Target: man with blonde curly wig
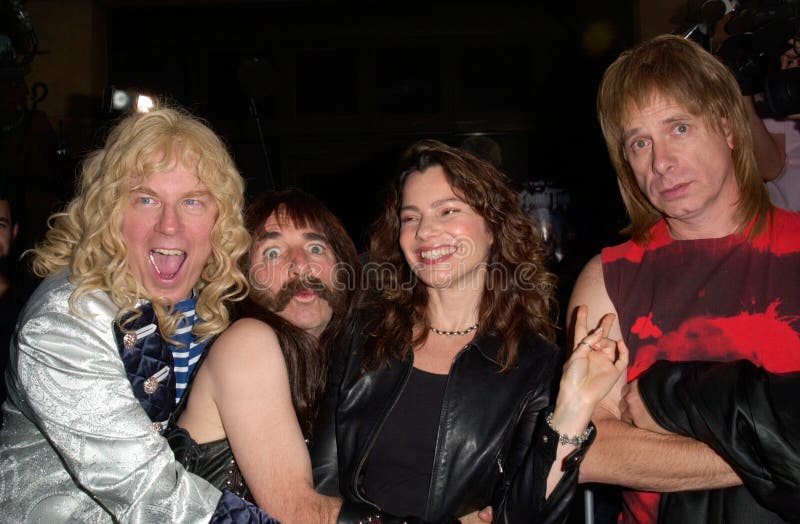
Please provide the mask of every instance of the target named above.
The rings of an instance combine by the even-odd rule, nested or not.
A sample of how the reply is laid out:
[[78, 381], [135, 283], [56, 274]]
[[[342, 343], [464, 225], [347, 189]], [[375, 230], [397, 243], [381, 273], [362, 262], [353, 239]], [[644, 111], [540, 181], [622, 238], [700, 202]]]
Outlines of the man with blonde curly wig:
[[246, 294], [248, 284], [237, 263], [248, 250], [249, 236], [242, 223], [243, 182], [223, 144], [211, 130], [190, 115], [175, 109], [163, 109], [124, 118], [111, 130], [104, 148], [90, 154], [84, 163], [78, 193], [62, 213], [52, 216], [46, 238], [34, 251], [33, 270], [44, 279], [21, 314], [12, 343], [7, 380], [10, 398], [3, 406], [6, 422], [0, 434], [0, 521], [7, 522], [206, 522], [238, 516], [244, 520], [270, 521], [267, 515], [228, 492], [223, 494], [179, 465], [162, 433], [207, 343], [229, 325], [228, 305]]
[[[772, 471], [756, 460], [752, 448], [769, 448], [767, 441], [753, 446], [737, 438], [727, 421], [740, 430], [753, 404], [737, 406], [741, 418], [719, 416], [739, 386], [726, 391], [719, 389], [703, 399], [714, 415], [695, 427], [697, 434], [667, 432], [644, 423], [635, 408], [640, 404], [638, 377], [658, 360], [727, 362], [744, 359], [775, 374], [800, 371], [800, 215], [772, 207], [756, 164], [747, 114], [735, 79], [722, 63], [694, 42], [664, 34], [623, 53], [605, 72], [597, 100], [599, 118], [629, 218], [629, 242], [605, 249], [588, 263], [575, 284], [569, 310], [586, 303], [595, 320], [609, 311], [618, 314], [610, 336], [623, 338], [630, 349], [629, 384], [618, 383], [593, 413], [598, 437], [581, 466], [581, 480], [624, 485], [622, 522], [690, 522], [763, 523], [784, 522], [786, 514], [768, 500], [798, 470], [786, 460]], [[769, 440], [786, 429], [774, 420], [759, 428], [758, 440]], [[700, 436], [716, 431], [724, 435], [725, 447]], [[674, 381], [661, 385], [671, 391], [682, 387]], [[754, 473], [764, 478], [753, 484]], [[686, 390], [675, 391], [683, 399]]]

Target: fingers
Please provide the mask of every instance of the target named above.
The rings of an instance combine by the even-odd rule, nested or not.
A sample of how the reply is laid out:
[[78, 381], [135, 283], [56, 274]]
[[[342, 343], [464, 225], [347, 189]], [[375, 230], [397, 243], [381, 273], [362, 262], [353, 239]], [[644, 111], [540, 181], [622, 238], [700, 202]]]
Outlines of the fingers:
[[628, 399], [633, 387], [635, 387], [636, 379], [630, 383], [625, 384], [622, 389], [622, 393], [619, 406], [621, 414], [621, 420], [630, 424], [634, 424], [632, 409]]
[[585, 305], [579, 305], [576, 309], [576, 314], [574, 327], [573, 342], [574, 340], [573, 346], [577, 345], [587, 334], [588, 330], [588, 307]]
[[600, 349], [599, 345], [602, 340], [602, 330], [598, 327], [590, 332], [590, 333], [579, 340], [573, 350], [570, 360], [585, 358], [589, 355], [591, 351]]
[[599, 326], [604, 334], [610, 333], [613, 323], [616, 317], [613, 313], [608, 313], [602, 316], [600, 321]]
[[478, 515], [482, 522], [491, 523], [493, 520], [492, 506], [488, 506], [480, 511], [479, 511]]
[[629, 362], [629, 350], [623, 339], [620, 339], [617, 343], [617, 359], [614, 363], [615, 367], [622, 372], [627, 370]]
[[617, 344], [615, 340], [605, 337], [592, 344], [592, 349], [603, 354], [607, 358], [612, 362], [616, 359], [617, 351]]

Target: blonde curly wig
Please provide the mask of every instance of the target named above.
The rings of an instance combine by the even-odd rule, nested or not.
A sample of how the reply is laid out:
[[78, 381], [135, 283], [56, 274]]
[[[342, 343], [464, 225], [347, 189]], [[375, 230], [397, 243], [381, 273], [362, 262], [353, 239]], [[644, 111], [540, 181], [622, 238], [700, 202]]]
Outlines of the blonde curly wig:
[[204, 321], [195, 324], [195, 335], [203, 339], [220, 333], [230, 322], [229, 303], [244, 297], [248, 290], [247, 278], [240, 269], [239, 259], [247, 253], [250, 238], [243, 224], [244, 183], [223, 143], [206, 125], [184, 111], [174, 108], [161, 108], [148, 113], [132, 115], [123, 119], [110, 131], [104, 148], [89, 154], [83, 164], [76, 196], [71, 200], [64, 211], [50, 216], [46, 239], [33, 250], [33, 270], [38, 276], [45, 277], [65, 269], [71, 270], [71, 279], [77, 286], [70, 299], [70, 307], [77, 315], [77, 301], [82, 295], [95, 290], [104, 290], [121, 309], [117, 320], [135, 308], [140, 299], [155, 303], [162, 334], [173, 333], [177, 319], [170, 314], [174, 304], [157, 303], [156, 297], [149, 297], [127, 264], [127, 249], [121, 233], [123, 215], [131, 187], [147, 175], [168, 170], [177, 163], [194, 172], [215, 198], [219, 215], [211, 233], [212, 252], [195, 287], [197, 294], [196, 313]]

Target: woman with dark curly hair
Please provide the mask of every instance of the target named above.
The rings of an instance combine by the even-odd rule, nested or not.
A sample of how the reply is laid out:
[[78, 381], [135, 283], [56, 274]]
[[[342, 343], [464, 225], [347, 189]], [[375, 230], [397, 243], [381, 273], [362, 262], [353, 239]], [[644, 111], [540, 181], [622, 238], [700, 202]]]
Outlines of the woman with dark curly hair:
[[338, 522], [393, 522], [394, 514], [409, 522], [450, 522], [462, 514], [476, 522], [475, 512], [488, 505], [494, 507], [494, 522], [563, 521], [577, 481], [577, 466], [593, 435], [589, 419], [594, 407], [627, 367], [627, 350], [604, 336], [613, 318], [608, 315], [597, 329], [586, 333], [585, 310], [580, 310], [575, 339], [580, 341], [561, 372], [562, 354], [552, 343], [555, 329], [550, 315], [556, 278], [544, 268], [544, 250], [534, 228], [520, 209], [518, 197], [498, 170], [468, 153], [430, 139], [413, 145], [405, 154], [382, 216], [377, 220], [370, 244], [371, 262], [364, 268], [371, 290], [354, 321], [329, 391], [312, 453], [316, 486], [323, 493], [341, 495], [344, 501]]

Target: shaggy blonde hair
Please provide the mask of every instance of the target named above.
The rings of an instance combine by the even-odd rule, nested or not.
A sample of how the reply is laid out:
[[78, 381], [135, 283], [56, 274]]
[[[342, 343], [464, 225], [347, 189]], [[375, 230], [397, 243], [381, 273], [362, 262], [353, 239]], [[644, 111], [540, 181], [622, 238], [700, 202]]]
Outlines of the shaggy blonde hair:
[[124, 211], [132, 187], [150, 174], [167, 171], [178, 164], [195, 173], [213, 196], [218, 207], [218, 216], [211, 233], [212, 252], [194, 288], [197, 292], [196, 313], [203, 321], [195, 324], [194, 333], [200, 338], [208, 338], [221, 332], [230, 322], [229, 301], [242, 299], [248, 291], [247, 279], [240, 269], [239, 260], [247, 253], [250, 238], [243, 224], [244, 183], [223, 143], [206, 125], [184, 111], [173, 108], [163, 108], [148, 113], [132, 115], [123, 119], [110, 131], [104, 148], [90, 153], [83, 163], [77, 194], [63, 211], [50, 216], [46, 239], [34, 249], [33, 270], [39, 277], [45, 277], [67, 268], [71, 271], [71, 280], [77, 286], [70, 299], [70, 309], [77, 314], [77, 301], [83, 295], [94, 290], [106, 291], [121, 310], [117, 317], [117, 322], [143, 298], [154, 303], [163, 335], [173, 333], [178, 319], [171, 315], [173, 304], [157, 303], [158, 297], [150, 297], [132, 272], [127, 261], [128, 251], [121, 232]]
[[658, 95], [682, 105], [692, 115], [701, 116], [709, 127], [722, 134], [723, 120], [727, 122], [734, 141], [733, 156], [734, 170], [740, 193], [737, 215], [740, 233], [756, 218], [756, 223], [750, 232], [751, 238], [762, 230], [772, 207], [764, 184], [757, 167], [749, 121], [737, 82], [728, 69], [718, 60], [695, 43], [675, 35], [663, 35], [652, 39], [622, 53], [605, 72], [599, 90], [597, 101], [598, 116], [630, 222], [623, 232], [631, 234], [634, 241], [643, 242], [649, 241], [649, 228], [662, 218], [662, 213], [653, 206], [639, 187], [624, 151], [624, 128], [632, 108], [645, 108], [651, 104], [654, 96]]

